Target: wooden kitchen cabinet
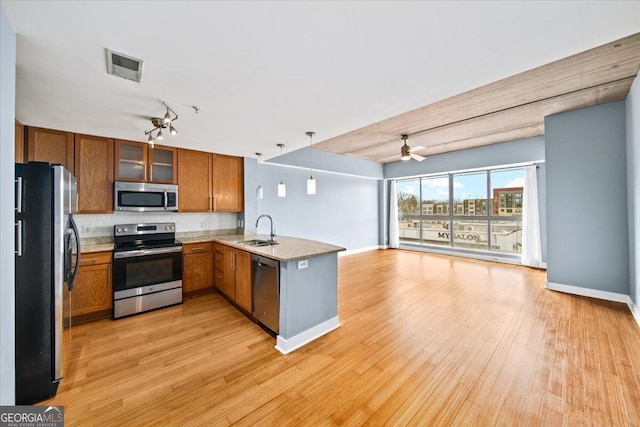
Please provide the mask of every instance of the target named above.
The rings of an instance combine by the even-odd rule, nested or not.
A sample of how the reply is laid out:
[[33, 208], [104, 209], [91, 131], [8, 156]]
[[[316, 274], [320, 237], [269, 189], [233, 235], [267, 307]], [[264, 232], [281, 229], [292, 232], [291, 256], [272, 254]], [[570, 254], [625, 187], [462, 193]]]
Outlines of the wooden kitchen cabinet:
[[247, 252], [239, 250], [235, 250], [235, 299], [238, 304], [250, 313], [252, 312], [252, 285], [251, 262], [251, 255]]
[[211, 184], [211, 172], [212, 154], [210, 153], [186, 149], [178, 149], [178, 174], [179, 196], [179, 211], [184, 212], [208, 212], [212, 210]]
[[230, 298], [235, 301], [235, 277], [234, 254], [234, 249], [225, 245], [215, 244], [214, 247], [215, 269], [215, 284], [217, 288]]
[[250, 253], [220, 244], [214, 244], [215, 270], [215, 279], [216, 287], [228, 297], [250, 313], [252, 309], [251, 260]]
[[213, 167], [212, 172], [213, 176], [212, 183], [213, 211], [226, 212], [239, 212], [244, 210], [244, 186], [243, 182], [244, 170], [244, 159], [241, 157], [213, 154]]
[[214, 289], [214, 261], [213, 244], [209, 242], [202, 243], [184, 244], [183, 247], [183, 293], [185, 294], [206, 289]]
[[24, 127], [21, 123], [16, 120], [15, 123], [15, 163], [24, 163]]
[[47, 129], [27, 126], [25, 130], [27, 137], [26, 143], [27, 147], [26, 152], [26, 161], [40, 161], [63, 165], [68, 170], [75, 175], [74, 146], [74, 133]]
[[153, 148], [147, 143], [133, 141], [115, 140], [114, 152], [115, 162], [115, 181], [150, 182], [176, 184], [178, 179], [176, 171], [177, 167], [177, 149], [172, 147], [168, 147], [157, 145]]
[[63, 310], [65, 322], [65, 326], [69, 326], [69, 316], [72, 325], [100, 318], [111, 316], [113, 299], [112, 286], [112, 252], [104, 252], [86, 253], [82, 254], [78, 273], [73, 291], [69, 292], [65, 284], [63, 292]]
[[113, 213], [114, 140], [107, 138], [75, 134], [75, 175], [77, 180], [78, 194], [78, 213]]
[[216, 154], [186, 149], [178, 149], [178, 161], [179, 210], [183, 212], [241, 212], [244, 208], [243, 178], [244, 172], [244, 158]]

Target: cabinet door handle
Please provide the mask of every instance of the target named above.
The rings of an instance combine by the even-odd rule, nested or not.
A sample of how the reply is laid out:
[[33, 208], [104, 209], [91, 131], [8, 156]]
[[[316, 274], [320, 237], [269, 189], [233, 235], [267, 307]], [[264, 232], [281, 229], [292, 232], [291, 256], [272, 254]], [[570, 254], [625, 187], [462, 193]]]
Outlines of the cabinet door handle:
[[214, 197], [216, 196], [212, 197], [213, 201], [213, 211], [216, 211], [217, 210], [216, 205], [216, 197]]
[[212, 205], [212, 197], [210, 196], [208, 197], [209, 201], [209, 211], [212, 211], [213, 210]]
[[236, 251], [232, 252], [232, 269], [235, 270], [236, 268], [236, 252], [234, 252]]
[[108, 284], [111, 285], [112, 285], [112, 268], [110, 265], [108, 268]]
[[202, 250], [205, 248], [203, 247], [194, 247], [196, 248], [191, 248], [191, 251], [197, 251]]
[[94, 263], [99, 259], [95, 258], [82, 258], [82, 262], [85, 263], [85, 262], [88, 263]]

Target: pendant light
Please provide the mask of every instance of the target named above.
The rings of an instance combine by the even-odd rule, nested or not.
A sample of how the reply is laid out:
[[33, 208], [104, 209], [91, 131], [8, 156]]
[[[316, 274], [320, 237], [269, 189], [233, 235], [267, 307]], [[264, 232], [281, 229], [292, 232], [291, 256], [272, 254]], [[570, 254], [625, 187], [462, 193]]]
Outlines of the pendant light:
[[309, 136], [310, 140], [311, 160], [310, 177], [307, 181], [307, 194], [310, 195], [315, 195], [316, 193], [316, 181], [313, 177], [312, 172], [313, 174], [313, 156], [312, 139], [315, 134], [315, 132], [310, 131], [305, 133], [307, 134], [305, 135]]
[[256, 189], [256, 198], [259, 199], [263, 199], [264, 194], [263, 189], [259, 183], [259, 171], [260, 159], [263, 154], [258, 152], [254, 154], [256, 154], [258, 161], [258, 166], [256, 169], [256, 173], [258, 184], [257, 188]]
[[[282, 176], [283, 170], [282, 172], [283, 167], [282, 162], [282, 158], [280, 162], [281, 169], [280, 174], [281, 176], [281, 180], [278, 186], [277, 194], [279, 198], [283, 198], [286, 197], [286, 186], [283, 181]], [[276, 145], [279, 147], [281, 152], [281, 157], [284, 149], [285, 145], [281, 143]]]

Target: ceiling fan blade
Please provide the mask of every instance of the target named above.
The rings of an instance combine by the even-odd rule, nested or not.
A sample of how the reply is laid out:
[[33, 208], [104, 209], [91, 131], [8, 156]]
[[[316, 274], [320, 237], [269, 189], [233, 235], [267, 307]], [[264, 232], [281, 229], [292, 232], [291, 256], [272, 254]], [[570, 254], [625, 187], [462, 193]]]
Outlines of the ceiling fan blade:
[[419, 162], [421, 162], [427, 158], [416, 154], [410, 153], [411, 158]]
[[418, 146], [412, 148], [411, 150], [412, 152], [417, 151], [418, 151], [428, 148], [422, 145], [418, 145]]

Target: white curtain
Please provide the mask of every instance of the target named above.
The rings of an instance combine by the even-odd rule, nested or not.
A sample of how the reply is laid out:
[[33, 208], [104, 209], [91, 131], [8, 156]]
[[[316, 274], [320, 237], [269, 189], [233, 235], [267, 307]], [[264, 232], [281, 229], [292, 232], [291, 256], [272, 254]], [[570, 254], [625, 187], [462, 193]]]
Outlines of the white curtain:
[[399, 248], [398, 212], [396, 183], [393, 179], [390, 184], [390, 192], [389, 199], [390, 203], [389, 210], [389, 247], [394, 248]]
[[533, 267], [542, 267], [541, 251], [540, 230], [539, 210], [537, 180], [537, 170], [536, 166], [525, 166], [523, 197], [523, 222], [522, 245], [522, 264]]

